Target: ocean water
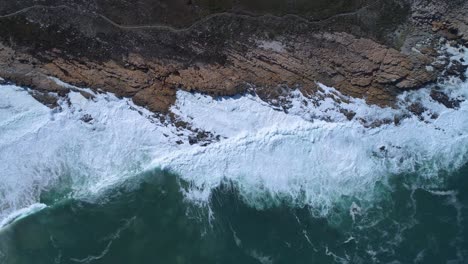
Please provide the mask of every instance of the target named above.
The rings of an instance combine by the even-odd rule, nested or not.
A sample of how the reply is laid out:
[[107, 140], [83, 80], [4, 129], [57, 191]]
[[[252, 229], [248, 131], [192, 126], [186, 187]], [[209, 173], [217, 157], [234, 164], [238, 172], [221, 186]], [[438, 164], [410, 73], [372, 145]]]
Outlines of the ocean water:
[[[287, 108], [280, 109], [251, 94], [220, 98], [179, 91], [172, 111], [179, 120], [190, 124], [190, 128], [181, 128], [165, 122], [126, 99], [77, 87], [52, 110], [37, 102], [26, 88], [9, 85], [0, 85], [0, 263], [411, 263], [468, 263], [468, 191], [468, 82], [452, 79], [420, 90], [406, 92], [398, 97], [398, 108], [383, 108], [366, 104], [365, 100], [348, 97], [323, 84], [317, 97], [309, 98], [296, 91], [283, 98]], [[435, 89], [443, 90], [458, 107], [450, 108], [432, 99], [430, 91]], [[468, 51], [446, 47], [451, 60], [468, 61]], [[189, 138], [196, 136], [195, 130], [209, 132], [208, 141], [191, 144]], [[423, 111], [418, 115], [408, 110], [417, 104]], [[345, 112], [356, 113], [350, 121]], [[92, 98], [83, 95], [83, 91], [92, 94]]]
[[[135, 179], [107, 192], [105, 202], [91, 203], [78, 199], [64, 199], [3, 229], [0, 234], [1, 263], [264, 263], [466, 263], [468, 244], [467, 238], [468, 210], [467, 179], [468, 167], [464, 167], [451, 177], [445, 188], [436, 190], [410, 189], [405, 179], [415, 175], [401, 175], [393, 179], [389, 187], [379, 187], [386, 197], [364, 211], [359, 209], [357, 202], [348, 201], [327, 217], [313, 217], [309, 207], [298, 207], [285, 203], [261, 210], [251, 207], [241, 196], [236, 188], [226, 183], [214, 190], [210, 208], [199, 207], [186, 201], [180, 188], [187, 187], [187, 183], [180, 180], [177, 176], [157, 170], [140, 175]], [[41, 201], [47, 203], [56, 194], [49, 194]]]

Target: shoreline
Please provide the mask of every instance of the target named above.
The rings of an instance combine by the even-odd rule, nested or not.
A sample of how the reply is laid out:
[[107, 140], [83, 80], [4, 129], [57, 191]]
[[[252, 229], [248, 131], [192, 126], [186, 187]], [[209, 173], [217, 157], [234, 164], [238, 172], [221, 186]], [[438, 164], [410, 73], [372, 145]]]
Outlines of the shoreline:
[[[59, 7], [44, 11], [29, 9], [14, 16], [0, 18], [0, 76], [22, 86], [27, 86], [44, 93], [51, 92], [61, 95], [69, 92], [50, 80], [49, 76], [58, 78], [73, 85], [114, 93], [118, 96], [132, 98], [133, 102], [154, 112], [165, 115], [173, 104], [178, 90], [193, 91], [215, 96], [232, 96], [252, 91], [268, 102], [276, 101], [293, 89], [299, 88], [303, 93], [312, 96], [318, 91], [317, 82], [333, 87], [348, 96], [366, 99], [369, 103], [381, 106], [392, 106], [397, 95], [407, 90], [417, 89], [435, 81], [444, 71], [451, 75], [460, 75], [460, 68], [445, 71], [451, 61], [439, 59], [440, 37], [455, 45], [463, 44], [466, 37], [463, 23], [457, 24], [453, 17], [468, 5], [461, 4], [455, 8], [445, 4], [448, 13], [441, 16], [421, 12], [429, 7], [416, 4], [410, 8], [408, 17], [391, 20], [384, 29], [385, 35], [376, 38], [381, 32], [365, 23], [376, 23], [388, 15], [378, 2], [374, 5], [360, 7], [353, 11], [359, 13], [343, 16], [339, 13], [322, 25], [314, 25], [306, 15], [299, 15], [279, 17], [264, 15], [253, 17], [228, 12], [226, 16], [216, 13], [203, 16], [203, 20], [191, 23], [189, 27], [176, 32], [154, 29], [143, 31], [132, 31], [110, 27], [94, 9], [76, 3], [75, 9], [63, 10]], [[126, 13], [122, 13], [122, 18], [131, 19]], [[170, 21], [167, 26], [177, 28]], [[368, 16], [371, 22], [363, 21]]]

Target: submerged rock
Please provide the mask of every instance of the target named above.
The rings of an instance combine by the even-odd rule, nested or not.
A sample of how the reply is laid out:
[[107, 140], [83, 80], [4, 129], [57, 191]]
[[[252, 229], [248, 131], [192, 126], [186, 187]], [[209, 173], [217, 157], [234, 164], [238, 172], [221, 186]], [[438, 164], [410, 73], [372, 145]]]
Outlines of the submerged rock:
[[462, 101], [460, 100], [455, 99], [451, 99], [448, 95], [440, 91], [436, 90], [432, 90], [430, 95], [432, 99], [444, 105], [445, 107], [450, 108], [459, 108]]

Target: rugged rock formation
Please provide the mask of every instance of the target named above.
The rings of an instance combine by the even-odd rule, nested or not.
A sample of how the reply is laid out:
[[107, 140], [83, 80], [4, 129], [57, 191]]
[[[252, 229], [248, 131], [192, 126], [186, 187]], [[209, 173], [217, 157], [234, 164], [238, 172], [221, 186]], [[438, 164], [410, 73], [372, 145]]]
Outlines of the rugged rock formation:
[[[278, 88], [301, 88], [305, 94], [311, 94], [317, 89], [316, 81], [335, 87], [345, 94], [365, 98], [371, 103], [389, 106], [400, 91], [417, 88], [434, 81], [440, 70], [435, 59], [437, 55], [433, 48], [438, 44], [437, 37], [442, 36], [449, 40], [463, 40], [467, 18], [461, 10], [468, 10], [467, 3], [444, 5], [445, 14], [433, 13], [438, 0], [431, 0], [435, 7], [416, 2], [408, 3], [401, 1], [311, 1], [300, 1], [292, 6], [281, 0], [274, 1], [278, 6], [268, 4], [263, 1], [188, 1], [139, 0], [129, 7], [126, 1], [97, 1], [89, 3], [76, 0], [44, 1], [42, 6], [34, 5], [36, 1], [14, 1], [0, 0], [0, 77], [31, 87], [43, 92], [66, 93], [68, 88], [58, 85], [48, 77], [53, 76], [71, 84], [115, 93], [120, 96], [132, 97], [135, 103], [146, 106], [152, 111], [165, 113], [175, 100], [176, 89], [202, 92], [214, 95], [232, 95], [254, 89], [267, 101], [279, 95], [274, 90]], [[410, 38], [422, 32], [425, 38]], [[398, 17], [389, 13], [397, 11]], [[415, 42], [419, 45], [414, 52]], [[407, 35], [401, 33], [403, 28]]]
[[468, 2], [463, 0], [444, 1], [440, 0], [433, 0], [429, 1], [425, 0], [415, 0], [412, 5], [412, 14], [411, 18], [414, 23], [420, 26], [431, 27], [432, 31], [449, 40], [453, 40], [462, 39], [465, 43], [468, 39], [468, 17], [467, 13], [468, 7]]

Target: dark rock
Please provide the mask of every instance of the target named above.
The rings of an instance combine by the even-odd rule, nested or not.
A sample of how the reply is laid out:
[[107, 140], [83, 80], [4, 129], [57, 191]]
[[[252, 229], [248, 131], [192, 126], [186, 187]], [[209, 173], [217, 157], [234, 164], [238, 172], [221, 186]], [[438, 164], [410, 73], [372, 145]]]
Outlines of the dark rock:
[[35, 99], [41, 103], [52, 109], [58, 107], [58, 100], [57, 96], [54, 95], [46, 92], [34, 91], [32, 91], [31, 94], [33, 97]]
[[446, 29], [439, 31], [439, 33], [440, 35], [448, 40], [456, 40], [460, 38], [459, 34], [458, 36], [458, 31], [455, 29]]
[[188, 140], [190, 145], [192, 145], [198, 143], [198, 140], [196, 136], [189, 136]]
[[415, 115], [421, 117], [422, 114], [427, 110], [421, 103], [417, 102], [413, 103], [408, 107], [408, 109], [409, 111]]
[[408, 114], [403, 114], [401, 115], [395, 115], [394, 118], [393, 123], [398, 126], [399, 125], [401, 124], [402, 120], [412, 117]]
[[451, 99], [449, 96], [442, 92], [437, 90], [432, 90], [430, 95], [432, 99], [442, 104], [446, 107], [448, 108], [452, 108], [456, 109], [459, 108], [460, 104], [462, 101], [461, 100]]
[[454, 60], [452, 60], [450, 65], [445, 72], [446, 76], [454, 76], [459, 78], [463, 81], [467, 80], [466, 79], [466, 72], [468, 68], [468, 65], [463, 65], [460, 61]]
[[93, 119], [93, 118], [90, 114], [86, 114], [84, 115], [79, 119], [82, 121], [86, 123], [90, 123]]
[[357, 114], [353, 111], [345, 109], [341, 109], [340, 112], [345, 115], [348, 120], [352, 120], [355, 116]]

